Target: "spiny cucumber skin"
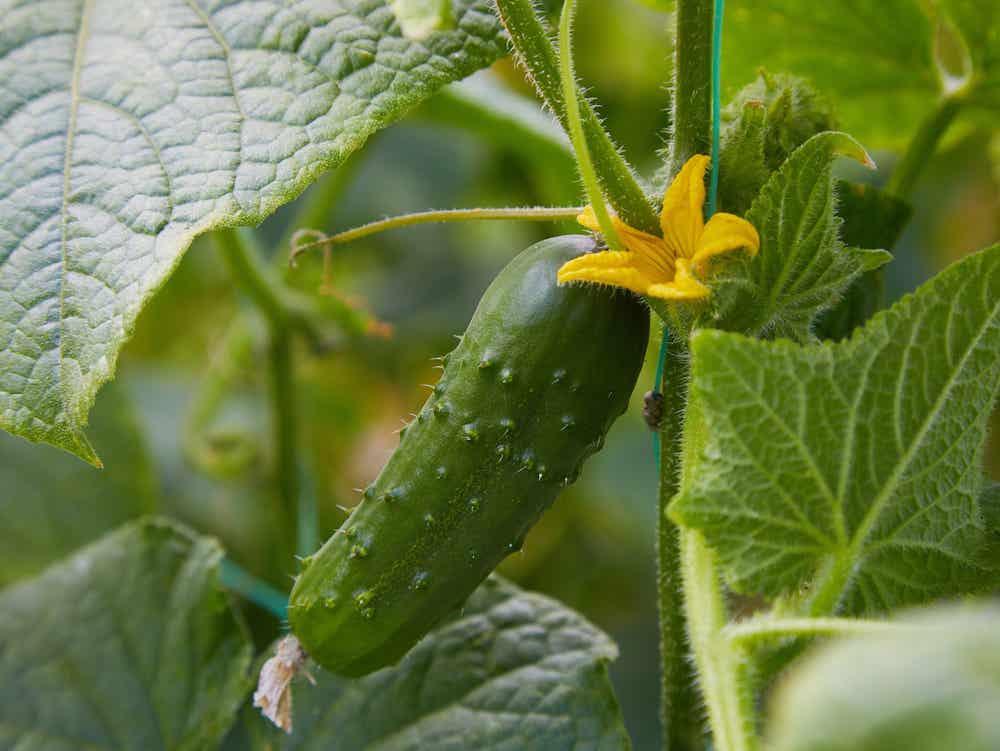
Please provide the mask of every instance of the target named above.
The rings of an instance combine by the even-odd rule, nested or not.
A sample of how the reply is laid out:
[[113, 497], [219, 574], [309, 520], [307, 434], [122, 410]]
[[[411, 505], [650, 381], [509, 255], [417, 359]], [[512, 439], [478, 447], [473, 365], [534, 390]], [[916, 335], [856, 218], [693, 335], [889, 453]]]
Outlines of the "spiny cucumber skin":
[[593, 239], [582, 236], [562, 236], [538, 243], [517, 256], [487, 289], [458, 347], [447, 357], [444, 373], [422, 410], [405, 431], [399, 446], [347, 521], [305, 565], [290, 595], [290, 626], [310, 656], [330, 672], [356, 677], [396, 662], [439, 621], [459, 606], [506, 555], [519, 549], [526, 533], [563, 488], [575, 480], [585, 459], [601, 447], [609, 427], [626, 408], [642, 364], [648, 337], [649, 313], [633, 295], [586, 285], [556, 287], [556, 272], [563, 263], [595, 248]]

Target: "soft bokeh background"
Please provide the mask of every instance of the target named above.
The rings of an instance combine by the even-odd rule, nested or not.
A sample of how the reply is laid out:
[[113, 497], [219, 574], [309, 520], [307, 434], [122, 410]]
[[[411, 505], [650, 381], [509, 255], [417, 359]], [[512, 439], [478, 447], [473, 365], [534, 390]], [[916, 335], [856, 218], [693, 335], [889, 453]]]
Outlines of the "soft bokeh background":
[[[274, 556], [274, 496], [262, 324], [236, 292], [209, 237], [194, 244], [177, 271], [143, 315], [121, 362], [118, 380], [101, 394], [92, 421], [93, 439], [107, 467], [101, 474], [57, 451], [0, 436], [0, 471], [6, 490], [0, 506], [7, 541], [0, 550], [0, 584], [20, 577], [134, 515], [158, 509], [219, 537], [234, 560], [274, 585], [287, 588], [292, 567]], [[340, 506], [351, 506], [396, 445], [399, 423], [418, 409], [436, 375], [431, 358], [449, 351], [493, 275], [522, 248], [556, 231], [573, 231], [571, 226], [494, 223], [409, 228], [340, 247], [333, 254], [333, 278], [339, 294], [362, 301], [394, 330], [392, 337], [349, 341], [322, 358], [302, 349], [297, 358], [303, 464], [315, 484], [324, 538], [344, 519]], [[573, 488], [567, 491], [502, 571], [530, 588], [549, 593], [585, 613], [617, 639], [623, 654], [612, 670], [636, 749], [655, 749], [658, 737], [656, 630], [654, 587], [655, 469], [650, 435], [640, 419], [641, 395], [652, 383], [654, 343], [631, 408]], [[570, 160], [554, 146], [524, 144], [462, 109], [435, 102], [377, 136], [350, 163], [259, 228], [257, 238], [277, 268], [287, 256], [287, 233], [301, 224], [301, 207], [320, 194], [320, 209], [307, 225], [330, 232], [392, 214], [429, 208], [574, 203], [580, 201]], [[647, 177], [658, 169], [669, 97], [669, 16], [630, 0], [583, 3], [578, 21], [578, 71], [627, 155]], [[889, 296], [897, 299], [954, 259], [997, 240], [1000, 218], [996, 165], [1000, 144], [997, 134], [971, 126], [959, 128], [928, 165], [915, 196], [916, 213], [887, 272]], [[531, 92], [511, 63], [502, 62], [476, 85], [501, 86], [529, 97]], [[322, 259], [317, 253], [287, 275], [290, 283], [316, 295]], [[221, 401], [205, 423], [192, 430], [192, 415], [208, 383], [220, 387]], [[261, 644], [274, 635], [279, 624], [270, 616], [247, 604], [245, 611]], [[1000, 443], [994, 438], [985, 458], [989, 473], [1000, 480]], [[865, 179], [883, 181], [895, 157], [871, 144], [882, 171]], [[753, 70], [725, 74], [730, 92], [750, 80]], [[213, 438], [213, 457], [201, 456], [205, 434]]]

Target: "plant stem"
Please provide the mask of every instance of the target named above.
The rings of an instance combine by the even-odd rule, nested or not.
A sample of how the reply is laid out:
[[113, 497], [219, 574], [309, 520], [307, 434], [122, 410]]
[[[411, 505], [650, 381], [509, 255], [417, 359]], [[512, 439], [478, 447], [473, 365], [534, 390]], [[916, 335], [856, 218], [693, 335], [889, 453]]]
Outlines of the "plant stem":
[[961, 98], [957, 95], [941, 98], [934, 109], [924, 118], [891, 175], [885, 187], [885, 191], [900, 198], [909, 198], [923, 170], [944, 134], [961, 108]]
[[573, 62], [571, 33], [575, 8], [575, 0], [565, 0], [562, 11], [559, 28], [559, 56], [563, 95], [567, 114], [566, 118], [570, 137], [576, 156], [578, 169], [591, 207], [596, 217], [605, 241], [611, 250], [621, 251], [625, 249], [608, 212], [587, 144], [583, 129], [577, 93], [577, 86]]
[[271, 421], [275, 458], [275, 475], [279, 497], [289, 532], [287, 539], [294, 540], [293, 549], [300, 555], [313, 553], [313, 549], [303, 550], [299, 535], [301, 528], [313, 529], [317, 526], [315, 519], [302, 519], [305, 508], [299, 509], [299, 470], [297, 460], [297, 406], [293, 356], [293, 342], [288, 326], [272, 323], [269, 332], [269, 374]]
[[[682, 527], [679, 532], [681, 549], [681, 570], [688, 632], [703, 697], [708, 714], [715, 751], [751, 751], [757, 747], [752, 697], [747, 664], [742, 653], [736, 650], [725, 634], [729, 618], [724, 598], [721, 577], [716, 567], [715, 554], [699, 531]], [[686, 407], [682, 452], [682, 482], [685, 469], [704, 446], [707, 428], [698, 401], [689, 397]]]
[[[682, 567], [682, 533], [667, 517], [667, 507], [678, 490], [683, 446], [688, 377], [688, 352], [680, 339], [667, 342], [663, 376], [657, 387], [664, 396], [664, 418], [659, 449], [658, 578], [661, 666], [661, 711], [664, 751], [686, 751], [702, 747], [703, 732], [697, 684], [688, 649], [688, 627], [693, 642], [695, 635], [691, 615], [693, 607], [702, 612], [701, 599], [714, 595], [691, 591], [699, 585], [690, 579], [695, 573]], [[708, 153], [710, 138], [711, 71], [713, 0], [678, 0], [676, 8], [676, 33], [672, 157], [674, 173], [694, 153]], [[707, 697], [708, 687], [718, 685], [718, 677], [706, 677], [704, 671], [714, 667], [713, 661], [703, 661], [697, 665]], [[720, 730], [715, 730], [719, 706], [710, 716], [717, 743]], [[716, 581], [711, 587], [717, 599], [718, 585]], [[706, 636], [706, 625], [698, 635], [703, 640]], [[722, 699], [715, 697], [717, 706]]]
[[864, 634], [892, 633], [910, 628], [905, 624], [877, 620], [844, 618], [758, 618], [742, 623], [729, 625], [724, 630], [724, 634], [732, 644], [743, 649], [751, 648], [761, 642], [793, 636], [818, 636], [822, 635], [841, 636]]
[[296, 550], [297, 531], [300, 525], [298, 515], [297, 418], [293, 365], [292, 340], [293, 324], [300, 319], [295, 310], [289, 310], [281, 288], [270, 277], [263, 268], [249, 232], [229, 229], [215, 234], [216, 242], [238, 286], [267, 320], [269, 332], [268, 352], [270, 400], [275, 461], [275, 476], [280, 504], [278, 511], [283, 538], [289, 551]]
[[229, 558], [224, 558], [220, 563], [220, 579], [224, 587], [231, 590], [283, 620], [287, 618], [287, 599], [286, 595], [270, 585], [258, 579]]
[[[565, 130], [569, 132], [566, 104], [563, 97], [559, 65], [556, 53], [531, 0], [496, 0], [496, 10], [510, 37], [518, 57], [542, 98], [559, 120]], [[658, 217], [633, 171], [607, 133], [590, 104], [585, 101], [581, 108], [582, 126], [604, 193], [620, 218], [628, 225], [652, 233], [659, 233]]]
[[682, 529], [680, 533], [686, 612], [692, 648], [709, 717], [715, 751], [750, 751], [756, 747], [753, 726], [752, 704], [747, 690], [742, 657], [724, 635], [728, 617], [722, 594], [721, 583], [715, 564], [715, 555], [699, 531]]
[[701, 747], [704, 734], [701, 707], [688, 645], [684, 607], [679, 530], [666, 516], [666, 507], [678, 490], [686, 386], [688, 379], [687, 354], [680, 342], [665, 332], [662, 376], [656, 386], [664, 398], [658, 461], [660, 473], [657, 537], [658, 571], [657, 579], [660, 634], [661, 683], [661, 718], [663, 730], [663, 748], [667, 751], [693, 751]]
[[[521, 207], [517, 208], [487, 208], [434, 210], [410, 213], [375, 221], [329, 236], [314, 230], [301, 230], [292, 235], [290, 260], [293, 264], [295, 259], [302, 253], [314, 248], [346, 243], [386, 231], [420, 224], [490, 220], [550, 221], [575, 220], [584, 207]], [[307, 241], [308, 237], [318, 238]]]
[[710, 134], [713, 10], [713, 0], [677, 0], [675, 13], [676, 21], [676, 35], [674, 59], [675, 73], [672, 106], [672, 123], [673, 133], [671, 155], [673, 175], [688, 159], [696, 154], [709, 154], [711, 146]]

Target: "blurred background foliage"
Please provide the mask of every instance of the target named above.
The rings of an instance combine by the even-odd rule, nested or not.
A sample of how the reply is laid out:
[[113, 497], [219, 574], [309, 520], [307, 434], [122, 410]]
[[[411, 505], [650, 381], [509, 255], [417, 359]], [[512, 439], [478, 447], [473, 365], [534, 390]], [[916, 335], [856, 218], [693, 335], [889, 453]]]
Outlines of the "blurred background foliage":
[[[100, 473], [53, 449], [0, 436], [0, 474], [6, 491], [0, 501], [1, 584], [26, 575], [131, 517], [158, 509], [220, 538], [233, 560], [282, 589], [295, 569], [276, 539], [274, 453], [270, 440], [264, 324], [242, 300], [210, 238], [201, 238], [142, 316], [122, 359], [117, 382], [102, 393], [92, 418], [92, 437], [107, 467]], [[481, 223], [409, 228], [337, 247], [330, 256], [335, 299], [364, 305], [384, 324], [373, 337], [342, 337], [322, 356], [302, 346], [296, 354], [302, 466], [315, 488], [323, 539], [336, 528], [397, 443], [396, 430], [420, 406], [437, 375], [431, 358], [449, 351], [493, 275], [520, 250], [545, 236], [574, 229], [571, 224]], [[375, 137], [360, 153], [258, 229], [257, 241], [289, 284], [310, 295], [321, 295], [323, 254], [305, 255], [295, 270], [285, 270], [290, 232], [303, 226], [331, 232], [388, 215], [430, 208], [578, 203], [580, 199], [572, 164], [561, 136], [532, 103], [531, 90], [509, 60], [493, 68]], [[609, 632], [623, 648], [613, 673], [636, 749], [655, 748], [658, 736], [656, 634], [654, 585], [655, 469], [651, 440], [640, 416], [642, 395], [653, 382], [654, 343], [629, 413], [617, 424], [604, 449], [502, 569], [509, 578], [568, 602]], [[578, 72], [627, 156], [649, 178], [659, 168], [669, 107], [670, 21], [654, 1], [609, 0], [583, 3], [577, 23]], [[1000, 236], [1000, 137], [973, 119], [962, 124], [928, 164], [914, 195], [915, 216], [899, 243], [886, 277], [889, 300], [896, 299], [950, 263]], [[845, 176], [881, 183], [892, 168], [898, 128], [873, 127], [849, 92], [827, 92], [844, 129], [861, 137], [883, 169], [867, 176], [845, 167]], [[723, 73], [730, 94], [749, 82], [764, 59], [783, 57], [739, 46], [747, 14], [734, 1]], [[536, 128], [531, 137], [476, 107], [484, 96], [526, 113]], [[261, 645], [280, 627], [274, 618], [246, 603], [244, 609]], [[985, 459], [989, 474], [1000, 480], [1000, 421]]]

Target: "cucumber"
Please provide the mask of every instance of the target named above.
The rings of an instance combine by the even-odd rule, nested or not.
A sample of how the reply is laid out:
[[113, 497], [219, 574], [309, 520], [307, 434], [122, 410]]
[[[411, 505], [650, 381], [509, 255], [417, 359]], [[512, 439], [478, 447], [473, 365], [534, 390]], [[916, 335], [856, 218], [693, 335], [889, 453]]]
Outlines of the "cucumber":
[[441, 619], [462, 603], [507, 554], [519, 550], [527, 532], [562, 489], [576, 480], [583, 461], [602, 447], [607, 430], [626, 408], [643, 362], [650, 318], [642, 303], [629, 293], [588, 285], [556, 286], [556, 271], [566, 261], [597, 248], [592, 237], [564, 236], [545, 240], [525, 250], [502, 271], [486, 291], [458, 347], [446, 357], [443, 375], [415, 420], [405, 429], [398, 447], [344, 525], [304, 565], [290, 596], [289, 625], [308, 654], [329, 672], [356, 677], [396, 662]]

